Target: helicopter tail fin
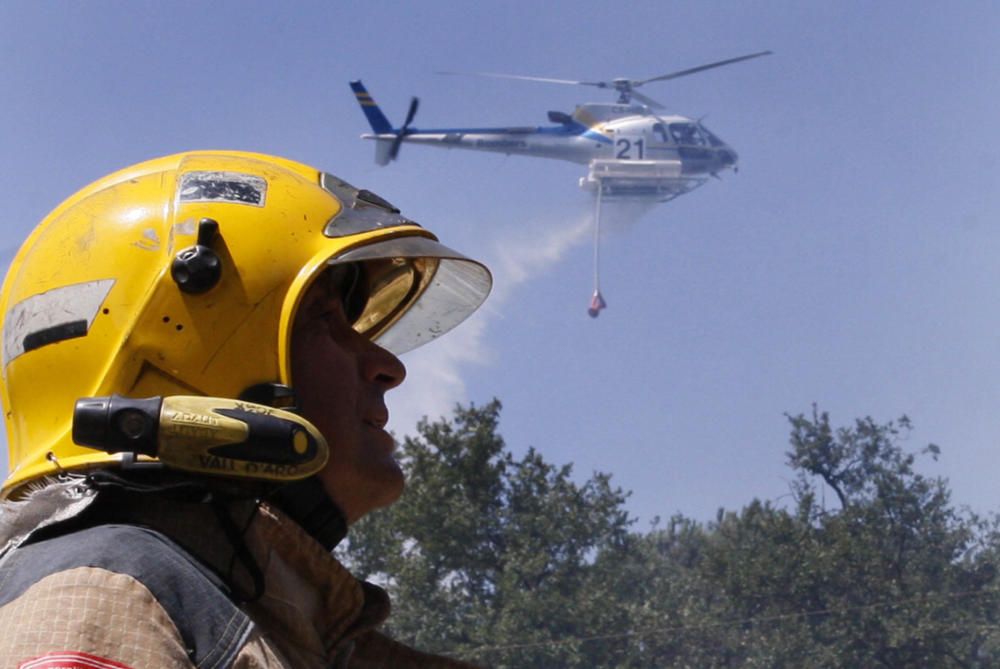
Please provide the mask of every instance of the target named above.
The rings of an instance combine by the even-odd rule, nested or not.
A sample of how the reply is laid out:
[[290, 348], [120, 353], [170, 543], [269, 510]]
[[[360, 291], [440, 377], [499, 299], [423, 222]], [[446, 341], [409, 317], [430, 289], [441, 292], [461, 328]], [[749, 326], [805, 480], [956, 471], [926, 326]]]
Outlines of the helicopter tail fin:
[[377, 165], [383, 166], [387, 165], [392, 159], [391, 149], [394, 141], [389, 139], [376, 139], [375, 146], [375, 161]]
[[[350, 82], [350, 86], [354, 93], [374, 133], [379, 134], [393, 133], [393, 129], [391, 124], [366, 89], [360, 80]], [[378, 149], [376, 159], [378, 160]], [[381, 140], [378, 145], [382, 144]]]

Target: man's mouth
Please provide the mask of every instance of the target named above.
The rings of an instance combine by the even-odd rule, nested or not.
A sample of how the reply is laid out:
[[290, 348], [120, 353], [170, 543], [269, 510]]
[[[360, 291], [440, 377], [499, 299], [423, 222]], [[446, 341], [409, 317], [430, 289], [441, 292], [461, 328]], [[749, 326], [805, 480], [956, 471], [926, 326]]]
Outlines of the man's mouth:
[[363, 422], [366, 425], [380, 430], [384, 429], [388, 422], [388, 411], [364, 417]]

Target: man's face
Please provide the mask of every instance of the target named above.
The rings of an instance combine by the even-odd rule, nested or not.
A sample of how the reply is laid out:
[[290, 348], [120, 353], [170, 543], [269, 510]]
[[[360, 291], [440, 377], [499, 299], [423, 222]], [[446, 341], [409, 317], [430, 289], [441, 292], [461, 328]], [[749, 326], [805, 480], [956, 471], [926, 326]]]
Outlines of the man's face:
[[332, 268], [312, 284], [304, 297], [293, 326], [291, 349], [292, 382], [302, 415], [319, 429], [330, 445], [330, 459], [319, 476], [327, 492], [351, 523], [370, 511], [393, 503], [402, 492], [404, 484], [402, 471], [393, 456], [395, 441], [384, 429], [388, 416], [383, 394], [403, 381], [406, 370], [397, 357], [353, 330], [345, 312], [341, 288], [343, 268]]

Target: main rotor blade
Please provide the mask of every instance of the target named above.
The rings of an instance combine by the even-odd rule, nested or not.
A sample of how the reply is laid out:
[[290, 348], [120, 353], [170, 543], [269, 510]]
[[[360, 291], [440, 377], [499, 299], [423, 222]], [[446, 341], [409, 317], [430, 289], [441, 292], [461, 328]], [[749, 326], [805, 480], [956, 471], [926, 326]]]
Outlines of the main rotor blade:
[[605, 88], [609, 86], [608, 82], [593, 82], [529, 76], [504, 74], [487, 72], [447, 71], [439, 71], [435, 74], [446, 75], [477, 76], [482, 77], [532, 81], [550, 83], [576, 85], [585, 85], [594, 86]]
[[772, 51], [764, 51], [716, 62], [688, 69], [666, 74], [643, 80], [632, 81], [632, 85], [636, 87], [650, 82], [668, 80], [685, 76], [721, 66], [772, 54]]

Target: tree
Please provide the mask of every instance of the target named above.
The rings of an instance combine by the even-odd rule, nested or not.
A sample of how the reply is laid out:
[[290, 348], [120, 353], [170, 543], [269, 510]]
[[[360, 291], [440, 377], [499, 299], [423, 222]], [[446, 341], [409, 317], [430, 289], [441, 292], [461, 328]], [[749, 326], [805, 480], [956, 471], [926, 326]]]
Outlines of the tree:
[[390, 630], [395, 636], [425, 649], [473, 658], [498, 666], [591, 666], [581, 641], [565, 642], [621, 622], [624, 617], [595, 591], [594, 556], [625, 542], [631, 521], [623, 508], [625, 494], [612, 486], [608, 475], [598, 473], [580, 485], [573, 480], [571, 465], [555, 467], [532, 448], [519, 460], [507, 451], [497, 429], [501, 404], [495, 400], [483, 407], [457, 407], [452, 421], [420, 422], [417, 438], [405, 438], [398, 455], [408, 479], [408, 487], [398, 504], [372, 515], [353, 529], [345, 557], [357, 574], [386, 582], [396, 604]]
[[[996, 537], [989, 522], [953, 507], [946, 480], [926, 477], [915, 471], [916, 454], [904, 452], [899, 442], [912, 429], [908, 417], [880, 425], [869, 417], [855, 421], [854, 427], [832, 429], [828, 415], [813, 408], [811, 419], [801, 415], [790, 417], [792, 428], [789, 462], [798, 475], [795, 487], [800, 522], [808, 527], [815, 565], [810, 578], [817, 605], [840, 613], [824, 616], [816, 632], [839, 646], [840, 656], [889, 667], [930, 666], [991, 666], [997, 663], [995, 630], [997, 605], [995, 555]], [[834, 490], [841, 509], [832, 513], [818, 503], [818, 481]], [[936, 459], [941, 450], [931, 443], [921, 452]]]
[[[574, 482], [570, 465], [554, 467], [532, 448], [519, 460], [510, 454], [498, 432], [500, 404], [495, 401], [483, 407], [457, 407], [454, 419], [418, 425], [419, 438], [406, 439], [399, 450], [410, 484], [400, 503], [359, 523], [345, 552], [356, 571], [386, 583], [397, 604], [389, 632], [418, 646], [501, 667], [984, 667], [1000, 665], [997, 578], [1000, 542], [997, 519], [986, 520], [953, 507], [946, 481], [917, 473], [917, 457], [900, 446], [911, 427], [906, 417], [880, 425], [869, 417], [835, 430], [826, 413], [792, 416], [788, 463], [794, 473], [794, 502], [788, 509], [754, 499], [739, 512], [720, 510], [714, 522], [702, 523], [678, 515], [638, 533], [623, 508], [627, 495], [611, 485], [609, 475], [597, 473], [582, 484]], [[836, 501], [831, 509], [823, 502], [827, 488]], [[941, 451], [931, 444], [922, 453], [936, 458]]]

